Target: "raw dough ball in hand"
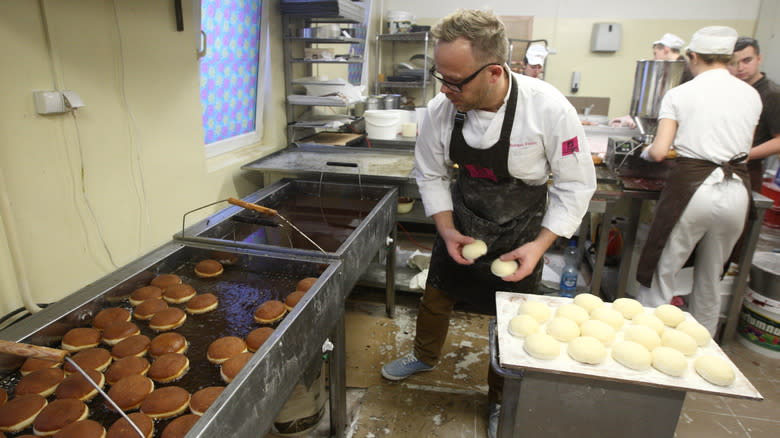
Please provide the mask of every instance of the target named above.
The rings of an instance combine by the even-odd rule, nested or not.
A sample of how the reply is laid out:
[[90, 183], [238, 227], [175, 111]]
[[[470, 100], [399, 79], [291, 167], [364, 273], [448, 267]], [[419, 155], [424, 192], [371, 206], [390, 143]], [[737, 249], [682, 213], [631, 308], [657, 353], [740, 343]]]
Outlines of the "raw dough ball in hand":
[[657, 317], [650, 314], [643, 313], [635, 316], [632, 321], [634, 324], [646, 326], [651, 328], [656, 331], [660, 335], [664, 331], [665, 327], [664, 323]]
[[560, 352], [560, 343], [550, 335], [540, 333], [536, 333], [528, 336], [525, 340], [524, 345], [524, 349], [533, 357], [544, 360], [551, 360], [559, 356]]
[[592, 294], [586, 293], [575, 295], [574, 304], [578, 305], [590, 313], [594, 309], [603, 305], [603, 301], [597, 296]]
[[681, 352], [687, 356], [693, 356], [696, 352], [698, 347], [696, 341], [689, 335], [679, 330], [673, 329], [666, 329], [661, 337], [661, 344], [675, 349]]
[[669, 347], [661, 346], [654, 349], [652, 353], [653, 359], [652, 366], [658, 370], [668, 375], [678, 377], [683, 375], [688, 366], [688, 362], [685, 356], [679, 351]]
[[735, 380], [736, 376], [732, 366], [725, 359], [710, 355], [705, 355], [695, 359], [694, 366], [696, 372], [709, 382], [721, 386], [730, 386]]
[[636, 342], [644, 346], [650, 351], [661, 345], [661, 340], [656, 331], [649, 327], [640, 325], [632, 325], [626, 328], [624, 335], [625, 340]]
[[612, 349], [612, 357], [619, 363], [631, 369], [642, 371], [647, 369], [651, 366], [652, 358], [651, 354], [643, 345], [630, 341], [622, 341], [614, 346]]
[[673, 305], [668, 304], [664, 304], [655, 308], [654, 314], [666, 325], [670, 327], [675, 327], [679, 324], [685, 319], [685, 315], [683, 311], [677, 307]]
[[502, 261], [499, 259], [497, 259], [492, 262], [491, 267], [491, 272], [498, 277], [502, 277], [510, 275], [514, 273], [518, 268], [518, 263], [514, 260], [506, 261]]
[[564, 342], [568, 342], [580, 335], [580, 329], [577, 323], [568, 318], [560, 317], [555, 317], [547, 326], [547, 333], [559, 341]]
[[612, 307], [615, 310], [619, 312], [627, 319], [633, 319], [637, 315], [643, 312], [644, 308], [640, 302], [634, 299], [628, 298], [618, 298], [613, 302]]
[[609, 346], [614, 342], [615, 336], [615, 329], [602, 321], [596, 320], [589, 320], [582, 323], [580, 327], [582, 337], [583, 336], [587, 336], [595, 338], [602, 342], [603, 346]]
[[539, 324], [546, 322], [550, 318], [551, 314], [551, 309], [544, 303], [540, 301], [524, 301], [521, 305], [518, 313], [532, 316]]
[[461, 252], [463, 257], [468, 260], [474, 260], [486, 254], [487, 252], [487, 246], [485, 242], [481, 240], [477, 240], [473, 242], [464, 246], [463, 247]]
[[695, 321], [689, 320], [685, 320], [678, 325], [676, 329], [681, 331], [691, 336], [696, 342], [699, 347], [704, 347], [710, 342], [711, 338], [709, 331], [705, 327], [699, 323]]
[[617, 330], [621, 328], [624, 323], [624, 319], [623, 315], [619, 312], [608, 307], [598, 307], [591, 312], [592, 319], [599, 320], [606, 323], [610, 325]]
[[570, 303], [562, 305], [558, 308], [556, 312], [556, 316], [567, 318], [572, 320], [578, 324], [581, 324], [589, 319], [589, 315], [587, 311], [583, 308], [575, 304]]
[[509, 333], [516, 337], [524, 337], [538, 332], [539, 328], [539, 324], [533, 316], [526, 314], [518, 315], [512, 318], [509, 323]]
[[591, 364], [601, 364], [605, 359], [608, 352], [601, 341], [593, 337], [587, 336], [582, 336], [574, 339], [568, 344], [568, 354], [575, 360], [582, 363]]

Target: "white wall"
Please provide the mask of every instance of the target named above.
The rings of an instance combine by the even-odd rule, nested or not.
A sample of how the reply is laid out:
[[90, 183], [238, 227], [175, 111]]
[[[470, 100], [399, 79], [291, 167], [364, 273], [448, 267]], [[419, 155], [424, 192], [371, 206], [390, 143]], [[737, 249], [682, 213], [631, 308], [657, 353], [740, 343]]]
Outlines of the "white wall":
[[758, 39], [762, 56], [762, 69], [767, 75], [771, 79], [780, 84], [780, 1], [776, 0], [762, 0], [755, 37]]

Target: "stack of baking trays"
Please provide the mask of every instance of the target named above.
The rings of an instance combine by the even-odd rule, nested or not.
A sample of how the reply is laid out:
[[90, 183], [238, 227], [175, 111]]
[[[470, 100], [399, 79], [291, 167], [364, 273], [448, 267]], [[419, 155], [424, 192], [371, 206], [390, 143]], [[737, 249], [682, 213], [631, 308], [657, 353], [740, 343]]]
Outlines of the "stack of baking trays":
[[[271, 218], [262, 218], [237, 207], [229, 207], [176, 235], [177, 241], [170, 242], [29, 317], [0, 332], [0, 339], [59, 348], [66, 333], [72, 329], [92, 327], [96, 314], [107, 308], [122, 308], [134, 315], [130, 321], [140, 329], [140, 334], [152, 339], [162, 333], [176, 332], [188, 341], [189, 370], [175, 381], [155, 384], [155, 389], [178, 386], [193, 394], [204, 388], [218, 386], [226, 387], [188, 432], [186, 437], [212, 437], [216, 436], [259, 437], [269, 430], [277, 414], [309, 365], [321, 359], [323, 344], [329, 337], [336, 345], [330, 364], [332, 424], [335, 436], [343, 436], [345, 426], [343, 339], [344, 300], [364, 268], [380, 248], [384, 249], [395, 224], [396, 189], [391, 187], [323, 184], [286, 180], [261, 190], [243, 199], [276, 209], [327, 251], [314, 250]], [[202, 314], [185, 313], [186, 319], [182, 325], [168, 331], [154, 330], [152, 321], [136, 319], [137, 308], [130, 301], [130, 295], [163, 274], [173, 274], [200, 294], [214, 294], [218, 300], [217, 308]], [[213, 341], [228, 336], [246, 339], [250, 332], [262, 327], [273, 328], [271, 335], [254, 353], [228, 385], [221, 375], [221, 367], [207, 360], [207, 350]], [[313, 276], [317, 280], [280, 321], [260, 324], [255, 317], [256, 308], [271, 300], [284, 301], [297, 287], [299, 280]], [[16, 386], [20, 381], [23, 358], [0, 353], [1, 386], [9, 395], [9, 403], [14, 400]], [[87, 402], [89, 417], [109, 429], [120, 417], [98, 396]], [[204, 278], [194, 273], [197, 263], [209, 259], [221, 261], [224, 271], [217, 276]], [[168, 425], [190, 412], [186, 409], [180, 417], [155, 420], [155, 437], [160, 437]], [[187, 309], [186, 303], [167, 303], [170, 308]], [[318, 210], [319, 222], [304, 212]], [[32, 433], [32, 427], [26, 427], [17, 433]], [[53, 394], [46, 397], [50, 404], [58, 398]], [[112, 347], [102, 343], [97, 347], [110, 351]]]

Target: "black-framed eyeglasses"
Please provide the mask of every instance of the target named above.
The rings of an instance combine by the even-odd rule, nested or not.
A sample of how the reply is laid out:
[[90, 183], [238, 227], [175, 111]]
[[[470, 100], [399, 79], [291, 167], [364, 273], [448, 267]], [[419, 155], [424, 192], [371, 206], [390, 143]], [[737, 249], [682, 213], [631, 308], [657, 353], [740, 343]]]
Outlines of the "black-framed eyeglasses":
[[472, 74], [467, 77], [459, 82], [452, 82], [444, 79], [442, 75], [437, 72], [434, 65], [429, 71], [430, 75], [436, 79], [442, 82], [442, 84], [451, 90], [458, 93], [462, 92], [463, 87], [474, 79], [486, 68], [490, 66], [497, 65], [502, 65], [501, 63], [493, 62], [484, 65]]

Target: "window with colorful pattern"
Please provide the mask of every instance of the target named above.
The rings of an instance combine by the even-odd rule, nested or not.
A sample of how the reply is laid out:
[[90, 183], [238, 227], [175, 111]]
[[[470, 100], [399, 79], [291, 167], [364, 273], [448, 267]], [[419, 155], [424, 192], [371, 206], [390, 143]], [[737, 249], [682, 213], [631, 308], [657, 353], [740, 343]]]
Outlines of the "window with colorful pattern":
[[261, 45], [262, 0], [201, 0], [201, 29], [206, 40], [206, 53], [200, 60], [200, 93], [206, 150], [218, 150], [212, 155], [260, 141], [262, 134], [262, 82], [261, 59], [263, 52]]

